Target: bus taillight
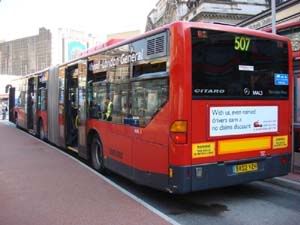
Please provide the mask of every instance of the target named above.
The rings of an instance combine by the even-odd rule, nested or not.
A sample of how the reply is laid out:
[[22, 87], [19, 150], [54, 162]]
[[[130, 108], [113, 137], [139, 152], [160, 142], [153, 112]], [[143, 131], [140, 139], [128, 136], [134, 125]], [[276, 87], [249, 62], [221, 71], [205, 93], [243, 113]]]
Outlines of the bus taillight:
[[187, 121], [176, 121], [171, 125], [170, 130], [170, 135], [175, 144], [186, 144], [187, 142]]

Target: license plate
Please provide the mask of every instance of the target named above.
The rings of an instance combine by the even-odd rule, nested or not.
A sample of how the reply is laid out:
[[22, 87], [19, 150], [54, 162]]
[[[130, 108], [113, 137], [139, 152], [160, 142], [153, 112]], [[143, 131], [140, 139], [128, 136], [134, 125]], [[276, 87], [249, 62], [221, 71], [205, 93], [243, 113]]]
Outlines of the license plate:
[[234, 168], [233, 167], [235, 173], [243, 173], [257, 171], [258, 169], [258, 165], [255, 161], [255, 163], [249, 163], [245, 164], [235, 165]]

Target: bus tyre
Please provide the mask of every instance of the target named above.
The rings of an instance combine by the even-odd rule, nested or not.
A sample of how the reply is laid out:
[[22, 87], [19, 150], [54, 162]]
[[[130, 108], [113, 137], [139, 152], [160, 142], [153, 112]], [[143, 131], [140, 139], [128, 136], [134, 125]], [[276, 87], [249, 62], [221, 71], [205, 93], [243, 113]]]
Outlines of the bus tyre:
[[45, 139], [45, 135], [43, 127], [43, 123], [42, 120], [39, 120], [38, 127], [38, 138], [41, 138], [39, 139], [44, 140]]
[[104, 164], [103, 149], [102, 144], [98, 137], [96, 136], [95, 136], [92, 141], [91, 146], [91, 159], [92, 167], [96, 170], [102, 173], [104, 172]]

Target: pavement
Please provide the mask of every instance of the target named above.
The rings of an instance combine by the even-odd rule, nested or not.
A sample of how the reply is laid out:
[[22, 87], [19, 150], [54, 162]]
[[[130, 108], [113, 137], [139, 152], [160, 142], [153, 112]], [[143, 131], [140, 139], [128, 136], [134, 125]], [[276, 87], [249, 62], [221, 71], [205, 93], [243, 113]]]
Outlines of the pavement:
[[300, 191], [300, 173], [289, 173], [288, 175], [280, 177], [276, 177], [271, 179], [265, 180], [268, 182], [274, 184], [291, 189], [298, 191]]
[[0, 121], [0, 225], [99, 225], [154, 225], [178, 224], [176, 222], [140, 200], [116, 185], [111, 183], [104, 177], [63, 153], [16, 128], [8, 122]]

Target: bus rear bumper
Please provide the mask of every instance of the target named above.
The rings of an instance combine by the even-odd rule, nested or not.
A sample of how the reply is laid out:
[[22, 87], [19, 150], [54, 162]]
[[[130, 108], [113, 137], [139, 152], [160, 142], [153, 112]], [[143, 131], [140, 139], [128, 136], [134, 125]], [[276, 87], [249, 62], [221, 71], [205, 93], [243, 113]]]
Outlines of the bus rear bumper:
[[[170, 191], [174, 193], [185, 193], [208, 189], [228, 186], [240, 184], [258, 180], [263, 180], [269, 178], [286, 175], [290, 172], [291, 158], [291, 154], [286, 154], [280, 155], [262, 158], [256, 158], [244, 160], [232, 161], [223, 163], [219, 163], [200, 165], [202, 164], [182, 167], [172, 167], [173, 171], [173, 177], [169, 179]], [[257, 170], [245, 172], [245, 171], [236, 172], [236, 165], [252, 164], [253, 163], [257, 165]], [[251, 165], [249, 169], [251, 170]]]

